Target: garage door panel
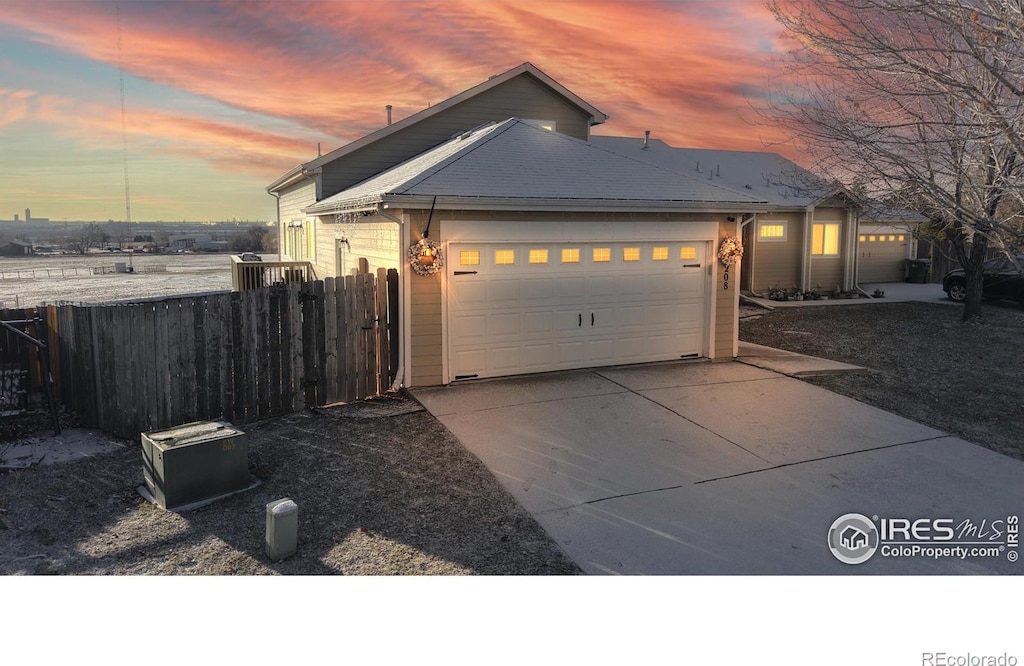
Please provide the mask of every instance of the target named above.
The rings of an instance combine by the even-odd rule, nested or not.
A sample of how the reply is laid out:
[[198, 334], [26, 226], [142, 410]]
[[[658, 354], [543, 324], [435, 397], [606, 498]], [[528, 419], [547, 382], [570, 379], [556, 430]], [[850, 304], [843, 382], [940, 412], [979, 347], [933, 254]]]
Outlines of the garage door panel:
[[521, 323], [522, 315], [517, 312], [513, 313], [493, 314], [489, 316], [488, 327], [488, 331], [490, 335], [497, 339], [512, 337], [519, 337], [522, 333]]
[[[705, 244], [677, 243], [615, 243], [547, 244], [547, 255], [534, 251], [534, 263], [528, 263], [531, 251], [543, 246], [511, 245], [516, 264], [488, 266], [475, 275], [450, 275], [449, 329], [451, 375], [481, 377], [678, 358], [701, 352], [707, 327], [706, 267], [702, 264]], [[502, 244], [476, 245], [483, 257], [509, 256]], [[594, 262], [594, 247], [608, 251], [596, 255], [608, 257], [608, 261]]]
[[523, 332], [530, 336], [545, 334], [549, 335], [554, 333], [555, 327], [554, 323], [555, 319], [555, 313], [551, 311], [531, 311], [523, 314]]
[[491, 307], [520, 306], [520, 297], [521, 279], [514, 279], [504, 278], [502, 279], [493, 279], [487, 281], [487, 301], [486, 305]]

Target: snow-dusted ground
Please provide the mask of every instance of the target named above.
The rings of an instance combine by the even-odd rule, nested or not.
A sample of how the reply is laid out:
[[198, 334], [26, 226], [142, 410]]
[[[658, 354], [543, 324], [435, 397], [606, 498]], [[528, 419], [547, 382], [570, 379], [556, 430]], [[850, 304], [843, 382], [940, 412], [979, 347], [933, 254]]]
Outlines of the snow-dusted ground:
[[[191, 254], [133, 255], [131, 261], [137, 272], [126, 274], [91, 275], [92, 267], [113, 267], [115, 263], [129, 261], [128, 255], [116, 253], [79, 256], [62, 255], [50, 257], [0, 258], [0, 300], [5, 308], [26, 307], [61, 301], [94, 303], [231, 290], [230, 254]], [[166, 266], [167, 272], [143, 272], [146, 266]], [[36, 276], [29, 277], [29, 272], [35, 272]], [[48, 270], [49, 276], [42, 275]]]

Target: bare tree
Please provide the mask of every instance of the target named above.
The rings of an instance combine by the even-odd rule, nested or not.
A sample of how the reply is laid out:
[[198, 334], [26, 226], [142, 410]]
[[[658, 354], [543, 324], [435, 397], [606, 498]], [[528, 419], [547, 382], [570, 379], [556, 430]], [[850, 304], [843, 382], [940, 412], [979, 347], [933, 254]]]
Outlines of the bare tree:
[[772, 0], [766, 4], [792, 41], [784, 80], [773, 94], [767, 114], [787, 128], [794, 141], [815, 158], [817, 168], [845, 182], [857, 182], [869, 196], [924, 212], [936, 222], [932, 228], [950, 240], [967, 278], [964, 321], [981, 316], [982, 266], [990, 246], [1006, 252], [1018, 241], [1024, 198], [1024, 19], [1021, 2], [1006, 0]]
[[65, 241], [64, 245], [68, 250], [85, 255], [92, 247], [100, 247], [106, 240], [108, 236], [100, 225], [95, 223], [84, 225], [69, 237]]

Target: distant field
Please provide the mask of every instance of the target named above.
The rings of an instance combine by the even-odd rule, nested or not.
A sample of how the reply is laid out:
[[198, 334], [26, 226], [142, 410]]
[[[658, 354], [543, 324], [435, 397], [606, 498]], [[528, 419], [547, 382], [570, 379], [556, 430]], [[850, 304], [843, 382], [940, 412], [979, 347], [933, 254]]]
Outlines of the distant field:
[[[0, 258], [0, 300], [4, 307], [29, 307], [43, 303], [62, 301], [96, 303], [231, 290], [230, 254], [201, 254], [133, 255], [131, 261], [139, 272], [128, 274], [91, 275], [89, 269], [96, 267], [113, 267], [116, 262], [128, 262], [127, 254], [112, 253], [102, 255], [13, 258]], [[148, 267], [166, 266], [167, 272], [142, 273]], [[45, 277], [39, 274], [48, 270], [51, 276]], [[35, 272], [37, 277], [27, 277], [28, 272]], [[65, 276], [57, 274], [63, 269]]]

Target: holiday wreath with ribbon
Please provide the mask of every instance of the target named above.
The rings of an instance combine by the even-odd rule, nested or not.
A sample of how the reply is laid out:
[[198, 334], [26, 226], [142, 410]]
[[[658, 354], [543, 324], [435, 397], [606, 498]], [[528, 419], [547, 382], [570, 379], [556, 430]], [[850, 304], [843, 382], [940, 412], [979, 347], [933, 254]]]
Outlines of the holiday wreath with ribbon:
[[721, 242], [718, 252], [718, 259], [727, 267], [731, 267], [741, 260], [743, 252], [743, 245], [737, 237], [727, 236]]
[[422, 276], [430, 276], [438, 272], [444, 265], [443, 253], [438, 243], [425, 237], [408, 248], [408, 258], [413, 271]]

